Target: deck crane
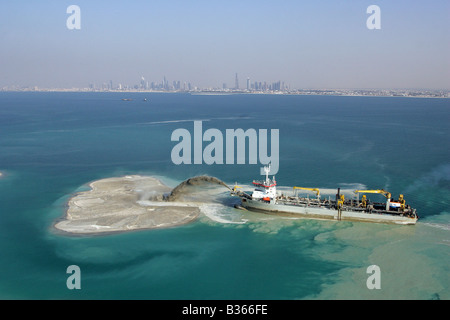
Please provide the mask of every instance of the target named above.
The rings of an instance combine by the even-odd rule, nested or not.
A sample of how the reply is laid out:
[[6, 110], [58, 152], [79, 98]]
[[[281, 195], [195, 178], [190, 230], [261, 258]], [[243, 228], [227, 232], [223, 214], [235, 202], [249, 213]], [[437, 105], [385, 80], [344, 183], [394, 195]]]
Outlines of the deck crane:
[[[391, 203], [391, 193], [385, 190], [381, 189], [377, 190], [356, 190], [353, 192], [357, 194], [360, 193], [376, 193], [381, 194], [385, 196], [387, 200], [386, 203], [386, 210], [389, 210]], [[366, 198], [367, 197], [363, 196], [362, 201], [362, 206], [366, 207]]]
[[294, 186], [293, 189], [295, 193], [295, 190], [299, 189], [300, 190], [306, 190], [316, 192], [317, 199], [320, 200], [320, 190], [317, 188], [312, 188], [298, 187]]

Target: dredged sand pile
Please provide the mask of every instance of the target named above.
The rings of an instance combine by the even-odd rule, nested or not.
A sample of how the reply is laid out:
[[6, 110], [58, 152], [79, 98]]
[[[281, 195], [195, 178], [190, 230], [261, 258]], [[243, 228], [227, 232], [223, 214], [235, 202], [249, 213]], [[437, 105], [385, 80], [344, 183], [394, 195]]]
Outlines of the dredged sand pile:
[[133, 175], [121, 177], [103, 179], [90, 183], [91, 190], [78, 193], [69, 200], [66, 215], [63, 220], [59, 221], [53, 226], [57, 229], [74, 234], [93, 234], [134, 230], [141, 229], [164, 228], [188, 223], [196, 219], [200, 211], [198, 205], [191, 203], [169, 202], [163, 201], [164, 195], [170, 193], [171, 189], [156, 178]]

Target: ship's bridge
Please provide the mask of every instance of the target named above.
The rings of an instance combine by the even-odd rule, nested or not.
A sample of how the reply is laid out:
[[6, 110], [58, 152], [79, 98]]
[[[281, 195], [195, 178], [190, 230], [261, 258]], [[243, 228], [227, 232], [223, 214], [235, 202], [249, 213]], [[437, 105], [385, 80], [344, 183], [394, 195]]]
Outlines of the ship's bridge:
[[271, 180], [268, 175], [270, 171], [270, 163], [268, 167], [264, 167], [264, 170], [266, 174], [266, 179], [264, 180], [259, 180], [261, 181], [254, 180], [252, 184], [256, 186], [252, 194], [252, 198], [257, 200], [262, 199], [266, 201], [269, 201], [275, 198], [276, 198], [276, 181], [274, 176]]

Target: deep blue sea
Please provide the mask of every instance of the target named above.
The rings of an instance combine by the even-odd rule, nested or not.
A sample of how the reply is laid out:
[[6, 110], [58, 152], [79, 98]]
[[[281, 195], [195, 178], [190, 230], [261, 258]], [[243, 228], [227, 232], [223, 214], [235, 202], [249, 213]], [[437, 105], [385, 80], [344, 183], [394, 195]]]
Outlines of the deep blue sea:
[[[1, 92], [0, 98], [0, 199], [0, 299], [388, 299], [450, 299], [450, 230], [450, 99], [265, 95], [203, 95], [148, 93], [77, 93]], [[218, 204], [206, 206], [198, 220], [190, 224], [167, 229], [146, 230], [108, 235], [75, 237], [55, 232], [52, 226], [55, 220], [64, 216], [67, 202], [77, 192], [88, 189], [88, 183], [98, 179], [134, 174], [156, 176], [171, 187], [193, 176], [203, 174], [214, 176], [230, 184], [249, 185], [253, 179], [259, 178], [260, 164], [208, 164], [174, 165], [170, 152], [176, 143], [170, 140], [173, 130], [184, 128], [193, 133], [193, 120], [203, 120], [203, 131], [213, 127], [224, 133], [226, 129], [279, 129], [280, 165], [276, 178], [279, 186], [296, 186], [318, 187], [333, 194], [338, 187], [345, 191], [357, 188], [386, 189], [396, 197], [401, 193], [412, 207], [416, 208], [420, 218], [416, 226], [290, 219], [232, 209], [233, 197]], [[66, 268], [75, 264], [81, 269], [81, 289], [68, 290]], [[369, 289], [367, 268], [373, 264], [380, 268], [381, 289]]]

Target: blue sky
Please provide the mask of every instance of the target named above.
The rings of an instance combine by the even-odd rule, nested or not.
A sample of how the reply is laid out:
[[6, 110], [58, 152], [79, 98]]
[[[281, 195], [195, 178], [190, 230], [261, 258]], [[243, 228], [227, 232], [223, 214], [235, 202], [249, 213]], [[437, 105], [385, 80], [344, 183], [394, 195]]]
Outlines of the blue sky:
[[[413, 88], [450, 89], [450, 0], [418, 1], [383, 1], [377, 0], [311, 1], [244, 1], [169, 1], [19, 1], [1, 1], [0, 20], [0, 87], [11, 85], [53, 87], [84, 87], [91, 83], [99, 84], [110, 81], [131, 85], [137, 83], [142, 75], [150, 81], [160, 81], [165, 76], [170, 80], [190, 81], [195, 85], [221, 87], [224, 82], [231, 88], [234, 84], [234, 74], [238, 72], [242, 86], [248, 76], [253, 81], [284, 81], [296, 88]], [[381, 30], [370, 30], [366, 28], [367, 7], [374, 4], [381, 8]], [[81, 10], [81, 30], [67, 30], [67, 6], [77, 4]]]

